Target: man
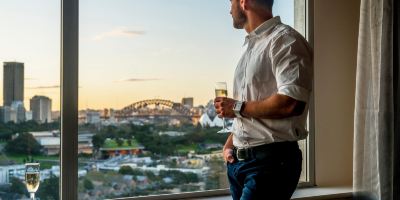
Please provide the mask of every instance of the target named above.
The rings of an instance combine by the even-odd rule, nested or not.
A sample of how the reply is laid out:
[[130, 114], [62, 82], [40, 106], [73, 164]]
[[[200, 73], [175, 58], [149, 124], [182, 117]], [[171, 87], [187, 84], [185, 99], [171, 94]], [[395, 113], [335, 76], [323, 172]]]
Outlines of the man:
[[296, 188], [301, 171], [302, 157], [297, 141], [306, 138], [308, 134], [305, 128], [307, 117], [308, 104], [312, 86], [312, 51], [307, 42], [300, 34], [290, 27], [281, 23], [279, 17], [273, 17], [272, 10], [273, 0], [231, 0], [231, 12], [234, 27], [238, 29], [245, 29], [248, 34], [245, 41], [247, 48], [238, 64], [235, 72], [233, 98], [216, 98], [214, 104], [219, 117], [235, 118], [232, 133], [228, 138], [223, 150], [224, 158], [226, 162], [231, 193], [234, 200], [286, 200], [290, 198]]

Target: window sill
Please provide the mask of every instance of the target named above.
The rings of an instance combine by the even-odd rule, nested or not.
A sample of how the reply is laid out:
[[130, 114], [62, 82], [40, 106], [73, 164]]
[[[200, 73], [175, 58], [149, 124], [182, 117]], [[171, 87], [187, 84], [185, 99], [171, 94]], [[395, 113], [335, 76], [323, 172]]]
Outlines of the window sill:
[[351, 198], [352, 196], [352, 187], [315, 187], [313, 188], [303, 188], [296, 190], [292, 198], [294, 200], [316, 200], [335, 199], [342, 199]]
[[[351, 199], [352, 197], [352, 187], [315, 187], [311, 188], [303, 188], [297, 189], [292, 198], [292, 200], [326, 200], [330, 199], [332, 200], [347, 199]], [[222, 196], [218, 197], [198, 198], [193, 198], [190, 200], [231, 200], [231, 196]]]

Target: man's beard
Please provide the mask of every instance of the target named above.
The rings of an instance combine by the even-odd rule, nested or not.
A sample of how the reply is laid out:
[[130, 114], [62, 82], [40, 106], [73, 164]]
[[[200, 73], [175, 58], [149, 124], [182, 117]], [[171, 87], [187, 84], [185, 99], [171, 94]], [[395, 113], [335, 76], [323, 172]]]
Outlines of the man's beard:
[[238, 10], [236, 18], [235, 16], [234, 18], [233, 16], [233, 24], [234, 28], [239, 29], [243, 29], [246, 22], [247, 22], [247, 18], [243, 10], [239, 7], [238, 6], [237, 12]]

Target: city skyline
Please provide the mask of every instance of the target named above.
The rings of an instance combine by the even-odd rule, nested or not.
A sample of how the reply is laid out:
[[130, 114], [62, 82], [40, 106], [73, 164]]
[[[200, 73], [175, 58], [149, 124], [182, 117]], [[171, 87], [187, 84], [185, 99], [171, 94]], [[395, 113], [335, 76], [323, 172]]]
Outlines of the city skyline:
[[14, 101], [23, 101], [24, 97], [24, 63], [12, 62], [5, 62], [3, 68], [4, 66], [3, 87], [3, 102], [4, 106], [11, 106]]
[[[194, 97], [194, 105], [205, 105], [209, 100], [214, 98], [214, 82], [226, 80], [231, 96], [233, 72], [241, 55], [242, 47], [246, 33], [242, 30], [235, 30], [232, 26], [229, 1], [217, 1], [213, 0], [203, 1], [175, 0], [166, 2], [161, 0], [143, 1], [120, 0], [116, 2], [103, 0], [98, 1], [88, 0], [80, 2], [80, 80], [79, 109], [91, 108], [96, 109], [111, 108], [118, 109], [141, 100], [159, 98], [179, 102], [184, 97]], [[59, 62], [60, 2], [52, 1], [41, 2], [16, 0], [12, 2], [3, 2], [0, 11], [0, 17], [5, 20], [0, 21], [2, 27], [9, 27], [0, 33], [0, 62], [15, 61], [25, 63], [25, 107], [28, 107], [29, 99], [36, 95], [49, 96], [53, 101], [53, 110], [59, 110], [60, 100], [59, 79], [60, 75]], [[281, 16], [284, 23], [293, 25], [293, 2], [276, 2], [274, 8], [275, 14]]]

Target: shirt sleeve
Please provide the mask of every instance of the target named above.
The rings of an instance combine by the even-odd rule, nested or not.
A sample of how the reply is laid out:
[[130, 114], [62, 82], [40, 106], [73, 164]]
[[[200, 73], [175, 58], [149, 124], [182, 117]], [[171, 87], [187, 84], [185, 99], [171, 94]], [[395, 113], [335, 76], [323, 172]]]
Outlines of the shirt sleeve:
[[304, 38], [298, 33], [294, 31], [288, 31], [282, 34], [281, 34], [272, 42], [270, 54], [272, 69], [276, 79], [278, 91], [278, 94], [286, 95], [300, 101], [308, 102], [312, 88], [313, 58], [311, 49]]

